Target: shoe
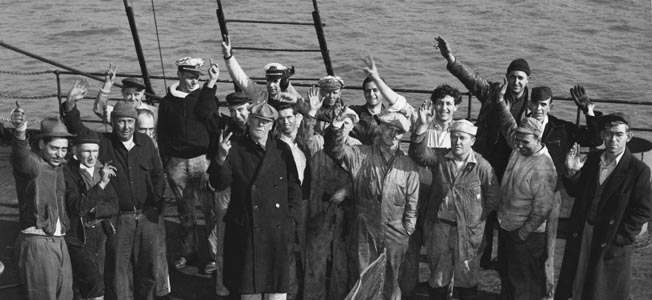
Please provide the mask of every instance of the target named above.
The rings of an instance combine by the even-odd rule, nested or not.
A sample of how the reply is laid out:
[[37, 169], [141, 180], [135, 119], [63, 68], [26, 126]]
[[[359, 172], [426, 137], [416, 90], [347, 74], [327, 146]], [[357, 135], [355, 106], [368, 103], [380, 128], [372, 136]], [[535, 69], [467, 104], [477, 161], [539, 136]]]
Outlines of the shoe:
[[184, 257], [180, 257], [178, 260], [174, 261], [174, 266], [176, 270], [179, 270], [185, 268], [187, 265], [187, 261]]
[[216, 264], [216, 262], [210, 262], [205, 266], [204, 271], [205, 274], [209, 274], [216, 273], [217, 269]]

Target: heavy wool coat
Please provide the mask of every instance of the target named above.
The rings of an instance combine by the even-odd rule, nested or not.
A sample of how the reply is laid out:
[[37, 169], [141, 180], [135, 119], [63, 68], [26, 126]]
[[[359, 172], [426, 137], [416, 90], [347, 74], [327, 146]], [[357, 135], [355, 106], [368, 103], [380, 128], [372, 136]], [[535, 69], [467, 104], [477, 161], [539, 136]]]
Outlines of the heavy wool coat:
[[219, 191], [231, 186], [231, 200], [224, 219], [225, 223], [224, 272], [225, 285], [236, 294], [287, 293], [289, 285], [289, 258], [292, 253], [290, 246], [294, 244], [295, 228], [300, 220], [301, 189], [290, 149], [285, 143], [269, 137], [264, 150], [247, 135], [233, 138], [231, 148], [225, 162], [221, 165], [213, 162], [208, 171], [211, 185]]
[[572, 297], [573, 282], [576, 275], [584, 228], [593, 201], [597, 201], [598, 218], [594, 225], [588, 268], [581, 299], [629, 299], [629, 290], [632, 244], [645, 222], [649, 221], [652, 214], [652, 188], [650, 182], [650, 169], [626, 150], [613, 172], [603, 184], [603, 190], [600, 199], [594, 199], [598, 185], [600, 158], [603, 151], [590, 154], [583, 168], [572, 179], [564, 177], [564, 185], [570, 195], [576, 197], [571, 213], [569, 228], [571, 235], [567, 241], [556, 293], [555, 299], [568, 299]]

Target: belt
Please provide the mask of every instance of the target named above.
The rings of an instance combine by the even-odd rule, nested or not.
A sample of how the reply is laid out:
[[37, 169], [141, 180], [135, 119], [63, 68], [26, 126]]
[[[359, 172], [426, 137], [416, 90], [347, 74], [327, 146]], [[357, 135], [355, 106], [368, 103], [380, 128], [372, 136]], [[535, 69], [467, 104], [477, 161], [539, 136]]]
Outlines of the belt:
[[439, 223], [441, 223], [452, 226], [457, 226], [457, 222], [455, 221], [446, 220], [446, 219], [437, 218], [436, 222]]

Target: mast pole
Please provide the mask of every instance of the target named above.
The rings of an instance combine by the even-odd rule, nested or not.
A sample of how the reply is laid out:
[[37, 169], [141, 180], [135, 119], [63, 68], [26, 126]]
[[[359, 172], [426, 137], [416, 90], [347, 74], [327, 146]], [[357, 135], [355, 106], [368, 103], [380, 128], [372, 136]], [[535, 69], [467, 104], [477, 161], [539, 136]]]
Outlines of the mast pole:
[[150, 80], [149, 75], [146, 64], [136, 25], [133, 10], [133, 8], [129, 5], [127, 0], [124, 0], [124, 4], [132, 35], [134, 42], [135, 48], [140, 66], [141, 71], [146, 88], [146, 92], [154, 95], [154, 92]]

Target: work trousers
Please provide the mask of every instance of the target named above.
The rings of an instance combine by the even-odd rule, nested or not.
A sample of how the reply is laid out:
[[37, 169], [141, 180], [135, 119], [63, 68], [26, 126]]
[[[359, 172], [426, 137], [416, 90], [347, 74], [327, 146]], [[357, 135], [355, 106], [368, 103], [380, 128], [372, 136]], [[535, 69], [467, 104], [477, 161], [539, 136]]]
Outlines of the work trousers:
[[230, 187], [222, 191], [218, 191], [214, 192], [214, 206], [215, 222], [209, 235], [208, 240], [210, 248], [210, 253], [216, 264], [216, 294], [222, 296], [227, 296], [230, 294], [228, 289], [225, 287], [223, 279], [223, 269], [224, 263], [223, 259], [224, 253], [224, 237], [225, 223], [223, 219], [229, 204], [231, 195]]
[[158, 237], [156, 247], [156, 253], [157, 251], [155, 270], [156, 268], [155, 295], [160, 297], [168, 294], [171, 292], [171, 288], [167, 258], [166, 237], [165, 224], [165, 220], [162, 211], [159, 217], [158, 228]]
[[72, 280], [72, 271], [68, 249], [63, 237], [52, 237], [26, 234], [20, 233], [16, 242], [16, 247], [18, 251], [18, 272], [21, 283], [28, 299], [39, 300], [67, 300], [73, 298]]
[[79, 291], [79, 295], [84, 299], [101, 297], [104, 296], [104, 275], [105, 253], [106, 235], [100, 224], [85, 228], [85, 243], [81, 246], [69, 244], [68, 246], [73, 273], [73, 285]]
[[156, 246], [160, 243], [158, 216], [154, 209], [150, 209], [150, 213], [146, 214], [129, 212], [123, 212], [118, 216], [116, 236], [108, 240], [105, 280], [107, 284], [107, 292], [104, 299], [118, 299], [122, 300], [137, 299], [153, 299], [157, 274], [156, 261], [159, 254]]
[[347, 251], [346, 246], [347, 229], [344, 227], [351, 222], [346, 220], [352, 212], [352, 208], [344, 206], [339, 208], [331, 207], [306, 222], [305, 272], [304, 283], [304, 300], [344, 299], [348, 291]]
[[479, 265], [479, 259], [481, 252], [475, 257], [471, 258], [468, 262], [468, 268], [461, 260], [459, 256], [458, 235], [457, 226], [447, 224], [438, 222], [430, 224], [426, 240], [427, 256], [431, 273], [429, 281], [429, 286], [433, 288], [439, 288], [449, 286], [454, 277], [454, 286], [462, 288], [474, 288], [478, 285]]
[[199, 205], [203, 213], [207, 228], [212, 229], [214, 226], [214, 214], [212, 209], [214, 196], [208, 185], [208, 180], [207, 171], [209, 162], [204, 154], [193, 158], [179, 158], [171, 157], [166, 164], [166, 171], [169, 184], [177, 201], [177, 208], [181, 225], [181, 251], [180, 256], [185, 257], [196, 254], [198, 250], [198, 240], [199, 235], [197, 221], [199, 217], [195, 208]]
[[516, 232], [510, 232], [501, 228], [499, 234], [498, 256], [501, 278], [501, 300], [538, 300], [543, 299], [546, 295], [546, 286], [545, 263], [547, 256], [547, 236], [545, 232], [541, 233], [532, 232], [524, 242], [516, 241], [517, 236]]

